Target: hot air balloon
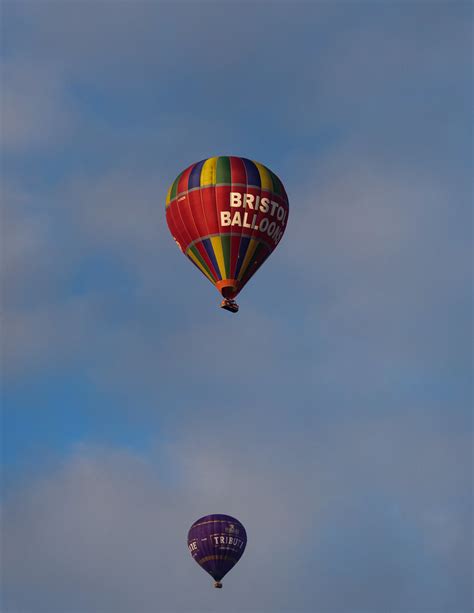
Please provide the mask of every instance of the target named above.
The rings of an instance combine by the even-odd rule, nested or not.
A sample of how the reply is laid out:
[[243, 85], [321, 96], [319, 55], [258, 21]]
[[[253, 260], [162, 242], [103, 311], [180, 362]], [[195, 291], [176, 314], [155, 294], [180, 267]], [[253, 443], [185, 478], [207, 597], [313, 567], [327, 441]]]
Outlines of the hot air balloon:
[[169, 229], [179, 248], [191, 261], [216, 287], [224, 298], [221, 307], [232, 312], [237, 312], [236, 296], [269, 256], [280, 241], [287, 226], [289, 207], [288, 198], [282, 183], [274, 173], [260, 163], [245, 158], [220, 156], [206, 159], [191, 165], [176, 178], [169, 189], [166, 200], [166, 217]]
[[221, 514], [215, 514], [202, 517], [191, 526], [188, 535], [188, 548], [194, 560], [207, 572], [212, 576], [215, 582], [213, 587], [222, 588], [221, 580], [233, 567], [239, 560], [245, 550], [247, 539], [245, 528], [238, 520], [230, 516]]

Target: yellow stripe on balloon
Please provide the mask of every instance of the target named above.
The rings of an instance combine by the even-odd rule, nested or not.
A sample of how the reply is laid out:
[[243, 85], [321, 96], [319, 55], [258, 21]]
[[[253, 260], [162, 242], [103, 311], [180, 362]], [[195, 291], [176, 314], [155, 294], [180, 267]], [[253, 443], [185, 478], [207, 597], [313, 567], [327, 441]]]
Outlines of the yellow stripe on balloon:
[[192, 259], [192, 260], [198, 267], [209, 280], [210, 280], [213, 285], [215, 285], [215, 281], [208, 273], [202, 265], [199, 260], [191, 250], [189, 249], [186, 253], [186, 255]]
[[212, 236], [210, 238], [214, 252], [219, 268], [222, 280], [226, 278], [226, 274], [224, 257], [221, 238], [218, 236]]
[[170, 203], [171, 196], [171, 192], [173, 185], [173, 183], [169, 188], [167, 193], [166, 200], [166, 207], [168, 207]]
[[215, 185], [216, 181], [216, 177], [217, 157], [213, 157], [206, 160], [201, 170], [200, 181], [200, 186], [202, 187], [206, 185]]
[[245, 273], [252, 258], [255, 252], [257, 246], [259, 242], [255, 239], [251, 239], [248, 246], [245, 257], [239, 272], [238, 279], [240, 281]]
[[261, 182], [261, 187], [263, 190], [267, 190], [271, 192], [273, 191], [273, 184], [270, 172], [268, 170], [266, 167], [259, 163], [254, 161], [254, 163], [259, 171]]

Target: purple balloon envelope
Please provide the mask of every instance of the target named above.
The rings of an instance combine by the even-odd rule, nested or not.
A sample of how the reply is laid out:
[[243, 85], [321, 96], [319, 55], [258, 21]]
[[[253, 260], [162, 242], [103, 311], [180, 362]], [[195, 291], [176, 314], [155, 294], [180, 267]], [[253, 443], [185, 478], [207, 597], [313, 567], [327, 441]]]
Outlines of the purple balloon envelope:
[[221, 580], [233, 567], [239, 560], [245, 550], [247, 539], [245, 528], [238, 520], [230, 516], [221, 514], [214, 514], [205, 516], [196, 521], [191, 527], [188, 534], [188, 548], [194, 560], [215, 579], [215, 587], [222, 587]]

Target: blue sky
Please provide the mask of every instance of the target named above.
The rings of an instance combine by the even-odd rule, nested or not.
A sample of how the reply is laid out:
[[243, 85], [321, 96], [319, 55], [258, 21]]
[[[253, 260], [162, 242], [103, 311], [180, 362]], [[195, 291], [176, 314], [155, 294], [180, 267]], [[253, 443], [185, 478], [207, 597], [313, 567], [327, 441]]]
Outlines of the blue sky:
[[[467, 2], [242, 2], [4, 2], [2, 6], [2, 230], [3, 610], [15, 613], [176, 612], [187, 611], [424, 612], [465, 613], [472, 610], [472, 357], [471, 353], [472, 225], [472, 5]], [[177, 250], [165, 224], [164, 201], [169, 184], [186, 165], [211, 155], [242, 155], [263, 162], [283, 179], [291, 202], [288, 230], [273, 256], [243, 291], [237, 317], [220, 310], [218, 293]], [[185, 534], [199, 516], [213, 512], [236, 515], [246, 527], [250, 540], [244, 557], [217, 592], [188, 554]]]

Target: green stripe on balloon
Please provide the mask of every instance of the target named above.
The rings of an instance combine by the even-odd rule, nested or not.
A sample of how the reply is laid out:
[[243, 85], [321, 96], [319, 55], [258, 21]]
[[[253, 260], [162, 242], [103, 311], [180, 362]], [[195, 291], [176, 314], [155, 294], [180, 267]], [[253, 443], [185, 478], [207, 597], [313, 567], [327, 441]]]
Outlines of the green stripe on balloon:
[[170, 197], [170, 201], [174, 199], [176, 196], [178, 183], [183, 173], [182, 171], [175, 180], [172, 187]]
[[217, 159], [216, 174], [216, 184], [231, 184], [231, 167], [229, 157], [223, 156]]
[[231, 235], [222, 235], [221, 238], [222, 247], [225, 267], [225, 274], [226, 278], [230, 278], [230, 259], [231, 239]]
[[283, 192], [281, 183], [279, 179], [273, 172], [269, 171], [272, 179], [273, 187], [273, 192], [281, 196], [282, 194], [283, 196]]

